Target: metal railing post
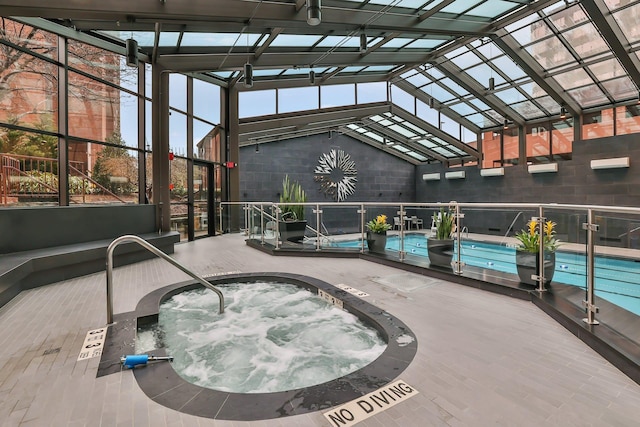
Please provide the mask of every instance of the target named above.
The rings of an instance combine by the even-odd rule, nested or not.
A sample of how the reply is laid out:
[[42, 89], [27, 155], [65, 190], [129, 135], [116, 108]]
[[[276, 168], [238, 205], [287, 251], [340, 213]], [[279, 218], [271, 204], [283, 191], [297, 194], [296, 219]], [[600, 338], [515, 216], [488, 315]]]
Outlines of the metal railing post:
[[366, 239], [365, 236], [365, 215], [366, 211], [364, 208], [364, 204], [360, 204], [360, 209], [356, 212], [360, 214], [361, 237], [360, 252], [364, 254], [364, 248]]
[[316, 234], [316, 250], [319, 251], [321, 250], [320, 237], [321, 233], [320, 232], [320, 214], [323, 212], [320, 209], [319, 203], [316, 203], [316, 208], [312, 211], [317, 214], [316, 215], [316, 227], [317, 225]]
[[264, 237], [265, 233], [265, 229], [264, 212], [264, 207], [262, 203], [260, 205], [261, 223], [260, 227], [261, 237], [261, 245], [264, 245], [265, 243]]
[[461, 219], [465, 217], [460, 211], [460, 207], [458, 203], [454, 201], [450, 202], [449, 210], [451, 207], [451, 203], [455, 204], [456, 233], [456, 244], [457, 252], [456, 261], [453, 262], [453, 270], [454, 274], [461, 275], [462, 273], [462, 268], [463, 264], [461, 260], [461, 239], [462, 235], [461, 226]]
[[400, 235], [399, 250], [399, 259], [401, 262], [404, 261], [405, 252], [404, 249], [404, 228], [406, 213], [404, 209], [404, 205], [400, 203], [400, 210], [396, 212], [399, 215], [400, 219], [400, 232], [399, 237]]
[[595, 262], [594, 257], [595, 253], [594, 246], [594, 233], [599, 230], [599, 226], [593, 222], [593, 210], [588, 208], [587, 217], [587, 222], [583, 225], [583, 229], [587, 230], [587, 299], [583, 303], [587, 313], [587, 318], [582, 319], [584, 322], [591, 325], [598, 325], [599, 323], [595, 318], [595, 313], [599, 313], [599, 308], [595, 304]]
[[539, 248], [538, 271], [537, 279], [538, 281], [538, 291], [541, 292], [545, 291], [544, 283], [546, 279], [544, 275], [544, 247], [545, 225], [546, 218], [544, 216], [544, 208], [540, 205], [539, 210], [538, 226], [539, 228]]
[[117, 238], [111, 242], [107, 249], [106, 270], [106, 288], [107, 310], [107, 324], [113, 324], [113, 253], [115, 249], [120, 243], [131, 242], [137, 243], [157, 256], [164, 259], [176, 267], [196, 280], [205, 287], [215, 292], [219, 297], [220, 303], [219, 314], [224, 313], [224, 296], [217, 288], [196, 274], [192, 272], [156, 247], [139, 237], [134, 235], [124, 235]]

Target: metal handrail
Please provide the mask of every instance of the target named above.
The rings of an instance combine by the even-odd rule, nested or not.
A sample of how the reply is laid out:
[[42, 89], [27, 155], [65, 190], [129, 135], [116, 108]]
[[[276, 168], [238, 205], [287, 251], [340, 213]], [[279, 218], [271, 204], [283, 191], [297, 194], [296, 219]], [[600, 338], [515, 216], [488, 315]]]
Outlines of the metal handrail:
[[191, 271], [145, 240], [135, 235], [124, 235], [117, 238], [111, 242], [107, 249], [106, 273], [107, 279], [106, 297], [107, 299], [107, 324], [113, 324], [113, 318], [113, 253], [115, 249], [119, 244], [127, 242], [134, 242], [139, 244], [143, 247], [159, 257], [164, 259], [176, 267], [196, 280], [205, 287], [215, 292], [219, 297], [220, 301], [219, 314], [224, 313], [224, 298], [221, 291], [201, 277]]

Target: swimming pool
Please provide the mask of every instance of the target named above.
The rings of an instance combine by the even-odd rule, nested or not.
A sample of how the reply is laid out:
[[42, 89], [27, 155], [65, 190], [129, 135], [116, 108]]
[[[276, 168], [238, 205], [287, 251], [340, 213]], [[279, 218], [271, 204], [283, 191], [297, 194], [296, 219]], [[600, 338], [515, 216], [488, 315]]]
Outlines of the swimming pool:
[[[640, 260], [595, 256], [595, 287], [597, 296], [634, 313], [640, 316]], [[461, 261], [466, 265], [508, 273], [517, 274], [515, 262], [515, 248], [490, 243], [467, 240], [462, 240], [461, 245]], [[560, 251], [556, 252], [556, 267], [553, 278], [553, 282], [576, 286], [586, 289], [587, 284], [586, 277], [586, 258], [584, 254]], [[428, 258], [426, 240], [424, 234], [404, 234], [404, 253]], [[400, 240], [398, 236], [388, 236], [386, 250], [399, 253], [400, 247]], [[348, 247], [359, 248], [361, 243], [359, 239], [334, 243], [340, 247]], [[457, 248], [454, 244], [455, 253], [454, 260], [457, 255]]]

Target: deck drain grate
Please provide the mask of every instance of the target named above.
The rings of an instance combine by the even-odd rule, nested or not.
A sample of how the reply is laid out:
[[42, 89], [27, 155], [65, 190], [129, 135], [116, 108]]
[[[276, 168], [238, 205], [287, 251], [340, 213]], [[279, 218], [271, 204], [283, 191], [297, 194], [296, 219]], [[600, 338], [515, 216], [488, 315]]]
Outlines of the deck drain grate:
[[45, 350], [43, 354], [44, 356], [52, 354], [59, 353], [61, 349], [62, 348], [55, 348], [53, 349]]

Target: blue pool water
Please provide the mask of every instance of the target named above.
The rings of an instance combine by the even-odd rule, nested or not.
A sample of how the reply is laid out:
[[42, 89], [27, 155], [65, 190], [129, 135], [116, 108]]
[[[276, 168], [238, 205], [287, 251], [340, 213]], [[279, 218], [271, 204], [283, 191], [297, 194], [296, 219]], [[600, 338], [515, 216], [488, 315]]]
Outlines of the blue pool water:
[[[636, 314], [640, 316], [640, 260], [603, 257], [595, 257], [595, 287], [597, 296]], [[463, 240], [461, 244], [461, 261], [466, 265], [508, 273], [517, 274], [515, 262], [515, 248], [503, 246], [491, 243]], [[559, 251], [556, 254], [556, 268], [552, 281], [580, 287], [586, 290], [586, 258], [584, 254]], [[418, 256], [428, 257], [426, 239], [424, 235], [406, 234], [404, 241], [404, 249], [405, 253]], [[400, 248], [400, 239], [396, 236], [389, 236], [385, 250], [398, 252]], [[359, 239], [335, 243], [340, 247], [350, 247], [359, 248], [361, 243]]]

